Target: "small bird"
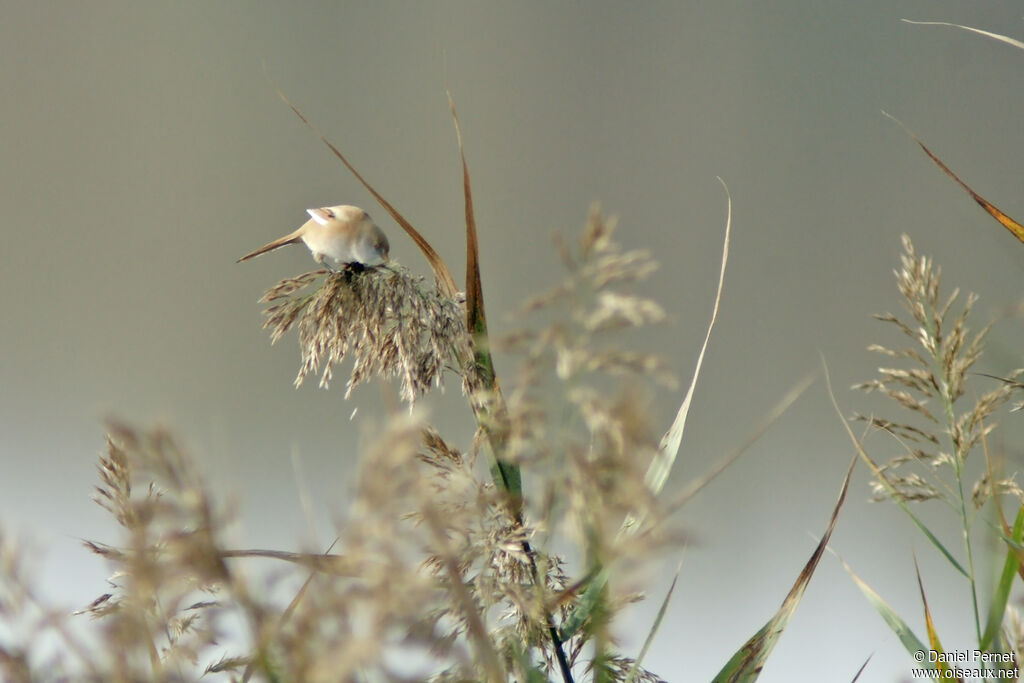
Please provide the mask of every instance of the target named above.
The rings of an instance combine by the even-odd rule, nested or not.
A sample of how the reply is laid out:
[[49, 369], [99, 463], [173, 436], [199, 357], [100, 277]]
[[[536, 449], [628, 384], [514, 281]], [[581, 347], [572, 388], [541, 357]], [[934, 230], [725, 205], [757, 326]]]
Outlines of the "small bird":
[[372, 220], [366, 211], [350, 204], [306, 210], [311, 218], [295, 231], [269, 243], [240, 258], [236, 262], [242, 262], [286, 245], [302, 242], [309, 248], [317, 264], [341, 266], [352, 263], [370, 266], [379, 265], [388, 261], [389, 255], [389, 243], [385, 234]]

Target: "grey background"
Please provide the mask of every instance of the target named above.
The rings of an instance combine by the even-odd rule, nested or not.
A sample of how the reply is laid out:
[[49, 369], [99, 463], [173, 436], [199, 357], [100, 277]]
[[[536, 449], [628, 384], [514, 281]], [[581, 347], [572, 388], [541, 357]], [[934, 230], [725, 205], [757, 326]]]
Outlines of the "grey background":
[[[872, 341], [896, 342], [869, 314], [898, 307], [892, 276], [903, 230], [944, 267], [946, 283], [981, 293], [980, 319], [986, 321], [1016, 297], [1024, 249], [931, 165], [881, 109], [901, 118], [976, 189], [1019, 219], [1024, 176], [1021, 73], [1024, 52], [955, 30], [900, 24], [900, 17], [952, 21], [1022, 37], [1019, 2], [440, 3], [4, 3], [0, 35], [0, 195], [5, 233], [0, 255], [0, 522], [47, 551], [39, 575], [55, 599], [79, 607], [103, 591], [107, 569], [79, 546], [78, 539], [115, 540], [115, 529], [89, 498], [105, 415], [174, 426], [215, 483], [239, 503], [239, 543], [287, 549], [326, 545], [369, 422], [388, 397], [372, 385], [344, 403], [341, 389], [291, 388], [298, 361], [293, 336], [272, 349], [261, 329], [257, 299], [267, 285], [309, 266], [308, 253], [295, 247], [238, 267], [235, 257], [298, 226], [307, 207], [350, 202], [369, 208], [391, 237], [393, 257], [425, 274], [415, 248], [276, 96], [261, 66], [462, 274], [462, 209], [458, 160], [443, 89], [446, 77], [458, 105], [473, 175], [487, 310], [497, 333], [514, 325], [503, 313], [559, 276], [549, 235], [576, 233], [592, 200], [620, 217], [619, 242], [652, 249], [663, 264], [645, 290], [665, 304], [671, 319], [644, 339], [684, 376], [691, 371], [711, 307], [726, 203], [715, 175], [725, 178], [734, 199], [734, 242], [722, 310], [671, 487], [678, 488], [743, 439], [788, 387], [826, 358], [845, 413], [881, 406], [845, 388], [870, 377], [877, 361], [863, 349]], [[810, 553], [833, 504], [851, 449], [820, 381], [751, 452], [680, 513], [697, 541], [665, 562], [666, 573], [683, 557], [680, 585], [647, 664], [670, 680], [707, 680], [776, 608]], [[827, 556], [762, 677], [763, 681], [846, 680], [873, 653], [864, 681], [905, 678], [911, 662], [832, 556]], [[892, 505], [867, 505], [867, 474], [859, 469], [832, 546], [923, 635], [911, 553], [916, 551], [947, 650], [972, 647], [966, 589]], [[455, 382], [428, 404], [451, 439], [466, 445], [471, 429]], [[625, 651], [636, 652], [669, 573], [650, 577], [651, 600], [626, 618], [619, 633]], [[1017, 364], [1018, 321], [1002, 325], [985, 369], [1003, 373]], [[660, 397], [658, 420], [667, 427], [683, 390]], [[303, 489], [311, 495], [316, 521], [311, 527], [298, 502]], [[957, 537], [950, 517], [935, 509], [953, 544]]]

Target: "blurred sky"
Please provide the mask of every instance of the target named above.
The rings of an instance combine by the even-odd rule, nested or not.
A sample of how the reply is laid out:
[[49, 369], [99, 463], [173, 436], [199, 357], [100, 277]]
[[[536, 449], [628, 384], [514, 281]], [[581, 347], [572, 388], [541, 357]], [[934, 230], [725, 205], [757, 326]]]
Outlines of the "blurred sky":
[[[721, 175], [734, 198], [733, 245], [722, 309], [670, 488], [678, 488], [744, 439], [785, 391], [825, 358], [845, 414], [883, 406], [847, 389], [871, 376], [879, 359], [864, 351], [868, 343], [898, 341], [868, 314], [899, 308], [892, 277], [902, 231], [943, 266], [945, 283], [979, 293], [978, 320], [985, 323], [1018, 296], [1024, 249], [931, 164], [882, 109], [903, 120], [973, 187], [1019, 220], [1024, 214], [1024, 92], [1020, 87], [1024, 52], [955, 29], [907, 25], [900, 18], [951, 21], [1024, 38], [1019, 1], [415, 3], [224, 2], [3, 3], [0, 42], [0, 200], [5, 228], [0, 257], [0, 522], [47, 551], [41, 579], [55, 598], [78, 607], [104, 591], [107, 569], [82, 548], [78, 539], [117, 540], [111, 521], [89, 500], [105, 415], [172, 426], [239, 507], [241, 543], [289, 550], [330, 543], [329, 518], [343, 507], [359, 447], [386, 393], [370, 385], [343, 402], [343, 381], [330, 390], [290, 386], [299, 364], [293, 335], [271, 348], [256, 303], [264, 288], [311, 265], [307, 251], [296, 246], [239, 266], [236, 257], [298, 226], [307, 207], [351, 202], [368, 208], [391, 237], [393, 258], [426, 274], [416, 248], [276, 96], [268, 74], [462, 274], [462, 206], [458, 158], [444, 91], [446, 77], [459, 109], [473, 179], [487, 310], [498, 333], [515, 325], [505, 312], [560, 276], [549, 236], [577, 233], [593, 201], [620, 217], [619, 242], [653, 250], [663, 265], [644, 289], [665, 304], [671, 319], [642, 340], [688, 376], [710, 315], [725, 212]], [[646, 665], [669, 680], [706, 680], [769, 618], [805, 562], [826, 522], [852, 450], [820, 380], [752, 450], [681, 512], [696, 540], [683, 554], [681, 582]], [[849, 681], [866, 657], [874, 656], [861, 681], [905, 680], [911, 661], [832, 556], [827, 555], [761, 681]], [[916, 551], [946, 649], [973, 648], [966, 589], [893, 505], [867, 505], [867, 475], [859, 469], [831, 545], [923, 635], [911, 553]], [[471, 427], [455, 381], [446, 393], [427, 402], [450, 439], [466, 446]], [[984, 369], [1003, 374], [1016, 365], [1020, 323], [1011, 319], [998, 328]], [[669, 579], [651, 577], [651, 599], [620, 628], [624, 651], [635, 652]], [[659, 396], [657, 418], [668, 427], [682, 389]], [[312, 532], [297, 501], [308, 489], [320, 527]], [[957, 543], [952, 518], [937, 508], [933, 516]], [[878, 459], [891, 455], [891, 443], [875, 437]]]

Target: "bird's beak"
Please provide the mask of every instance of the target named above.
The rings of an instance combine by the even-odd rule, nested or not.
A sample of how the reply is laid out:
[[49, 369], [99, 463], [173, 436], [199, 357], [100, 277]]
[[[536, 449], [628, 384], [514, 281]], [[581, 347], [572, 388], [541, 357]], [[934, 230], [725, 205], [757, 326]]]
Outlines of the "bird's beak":
[[329, 217], [323, 209], [317, 208], [315, 209], [307, 209], [307, 212], [313, 220], [322, 225], [326, 226], [329, 222]]

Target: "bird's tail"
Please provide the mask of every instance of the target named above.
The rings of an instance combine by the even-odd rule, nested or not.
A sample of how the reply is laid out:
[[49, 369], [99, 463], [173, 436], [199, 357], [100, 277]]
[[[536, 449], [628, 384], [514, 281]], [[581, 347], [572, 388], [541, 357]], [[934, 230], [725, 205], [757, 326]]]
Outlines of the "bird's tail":
[[239, 258], [236, 263], [248, 260], [286, 245], [296, 243], [301, 241], [301, 234], [298, 229], [297, 231], [273, 241]]

